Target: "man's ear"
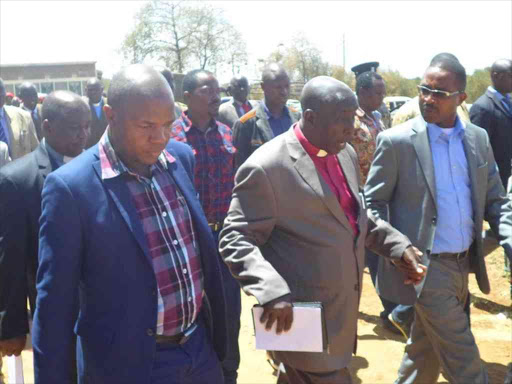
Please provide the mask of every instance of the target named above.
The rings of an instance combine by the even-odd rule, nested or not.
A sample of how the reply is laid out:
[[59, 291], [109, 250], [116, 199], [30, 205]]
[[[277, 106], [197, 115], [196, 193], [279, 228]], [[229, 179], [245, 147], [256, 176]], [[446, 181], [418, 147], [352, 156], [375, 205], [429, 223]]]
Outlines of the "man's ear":
[[309, 125], [310, 123], [313, 127], [315, 125], [316, 119], [316, 112], [310, 109], [305, 110], [307, 111], [303, 111], [302, 117], [304, 121], [308, 122]]
[[457, 105], [459, 106], [466, 100], [467, 96], [468, 95], [464, 92], [458, 95], [458, 101]]
[[112, 108], [110, 105], [106, 104], [103, 106], [103, 110], [107, 119], [109, 125], [113, 125], [114, 120], [115, 122], [116, 113]]
[[42, 128], [44, 135], [45, 133], [44, 137], [45, 135], [46, 137], [46, 133], [50, 133], [51, 135], [52, 128], [50, 122], [49, 123], [48, 119], [44, 119], [42, 123]]

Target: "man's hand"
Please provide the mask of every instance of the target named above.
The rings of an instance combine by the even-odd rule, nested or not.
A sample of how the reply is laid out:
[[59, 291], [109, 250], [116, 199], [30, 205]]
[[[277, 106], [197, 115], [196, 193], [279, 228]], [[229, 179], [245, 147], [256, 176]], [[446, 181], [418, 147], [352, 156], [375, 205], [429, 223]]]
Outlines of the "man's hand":
[[21, 336], [5, 340], [0, 340], [0, 355], [10, 356], [14, 355], [15, 356], [19, 356], [24, 348], [26, 343], [26, 335]]
[[422, 253], [415, 246], [411, 246], [406, 248], [400, 260], [394, 260], [393, 262], [397, 268], [403, 272], [408, 276], [404, 282], [406, 284], [412, 284], [416, 285], [419, 284], [426, 274], [427, 268], [424, 264], [420, 264]]
[[266, 322], [265, 328], [269, 331], [272, 327], [274, 322], [277, 322], [276, 333], [279, 334], [284, 330], [285, 332], [289, 331], [293, 322], [293, 308], [290, 300], [289, 295], [286, 295], [270, 302], [269, 302], [263, 306], [263, 313], [260, 319], [261, 324]]

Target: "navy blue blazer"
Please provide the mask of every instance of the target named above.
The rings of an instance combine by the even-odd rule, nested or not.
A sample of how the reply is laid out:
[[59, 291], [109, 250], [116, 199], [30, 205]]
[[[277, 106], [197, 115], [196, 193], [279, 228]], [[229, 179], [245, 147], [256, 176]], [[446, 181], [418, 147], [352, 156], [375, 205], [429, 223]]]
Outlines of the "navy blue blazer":
[[[37, 302], [33, 328], [33, 342], [35, 381], [39, 384], [52, 384], [67, 383], [69, 373], [65, 370], [71, 365], [69, 353], [73, 331], [78, 335], [77, 358], [79, 382], [99, 384], [148, 384], [156, 346], [154, 335], [157, 319], [157, 284], [141, 223], [137, 216], [128, 188], [120, 177], [102, 181], [98, 150], [96, 145], [75, 159], [48, 176], [42, 192], [42, 215], [40, 221], [39, 259], [40, 263], [37, 275]], [[227, 343], [225, 323], [226, 310], [217, 249], [195, 191], [192, 180], [194, 161], [193, 154], [187, 145], [173, 141], [166, 148], [177, 159], [169, 168], [169, 172], [186, 199], [191, 214], [198, 240], [204, 277], [205, 297], [202, 313], [219, 359], [223, 360]], [[73, 320], [74, 306], [79, 305], [79, 315], [75, 325]]]

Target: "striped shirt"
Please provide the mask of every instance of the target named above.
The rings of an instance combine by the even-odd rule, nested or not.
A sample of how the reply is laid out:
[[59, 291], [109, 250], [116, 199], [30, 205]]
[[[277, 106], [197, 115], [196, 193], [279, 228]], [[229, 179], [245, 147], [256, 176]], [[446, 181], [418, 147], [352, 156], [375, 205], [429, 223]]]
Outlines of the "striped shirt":
[[103, 180], [122, 176], [131, 194], [132, 200], [142, 225], [158, 288], [158, 309], [156, 333], [160, 335], [172, 336], [185, 331], [193, 325], [201, 308], [203, 293], [203, 277], [199, 255], [199, 250], [189, 209], [182, 194], [168, 171], [168, 165], [176, 161], [165, 149], [160, 155], [157, 162], [151, 166], [151, 178], [147, 178], [130, 171], [117, 156], [109, 140], [107, 130], [99, 142], [99, 154]]

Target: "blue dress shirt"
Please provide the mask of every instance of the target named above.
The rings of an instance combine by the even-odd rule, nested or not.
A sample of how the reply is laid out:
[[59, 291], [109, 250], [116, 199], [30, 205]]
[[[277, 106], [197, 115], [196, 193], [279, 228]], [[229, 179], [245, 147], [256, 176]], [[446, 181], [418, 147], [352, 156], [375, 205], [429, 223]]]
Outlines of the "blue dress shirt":
[[283, 105], [283, 110], [281, 116], [278, 118], [273, 117], [266, 105], [263, 99], [261, 103], [267, 115], [269, 124], [272, 130], [275, 137], [287, 131], [292, 125], [292, 121], [287, 107]]
[[467, 250], [473, 242], [474, 234], [474, 228], [473, 211], [471, 197], [471, 183], [469, 175], [469, 170], [463, 143], [465, 127], [457, 116], [455, 127], [450, 129], [441, 128], [434, 124], [427, 124], [428, 133], [430, 142], [435, 176], [437, 208], [438, 220], [433, 244], [432, 253], [455, 253]]

